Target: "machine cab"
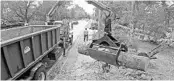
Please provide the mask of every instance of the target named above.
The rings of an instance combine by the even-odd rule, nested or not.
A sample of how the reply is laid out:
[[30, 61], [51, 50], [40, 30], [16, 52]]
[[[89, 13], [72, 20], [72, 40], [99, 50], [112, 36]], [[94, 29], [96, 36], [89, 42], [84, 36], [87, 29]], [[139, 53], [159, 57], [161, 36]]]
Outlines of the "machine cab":
[[60, 28], [60, 34], [63, 35], [63, 31], [64, 29], [63, 25], [63, 21], [55, 21], [54, 20], [53, 25], [59, 26]]

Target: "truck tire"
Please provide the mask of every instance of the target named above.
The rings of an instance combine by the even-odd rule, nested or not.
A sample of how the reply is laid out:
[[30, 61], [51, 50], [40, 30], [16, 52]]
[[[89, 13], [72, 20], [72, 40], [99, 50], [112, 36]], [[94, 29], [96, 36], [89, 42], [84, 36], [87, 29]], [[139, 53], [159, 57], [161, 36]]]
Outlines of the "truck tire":
[[45, 66], [41, 66], [35, 73], [34, 78], [34, 80], [46, 80], [46, 71]]

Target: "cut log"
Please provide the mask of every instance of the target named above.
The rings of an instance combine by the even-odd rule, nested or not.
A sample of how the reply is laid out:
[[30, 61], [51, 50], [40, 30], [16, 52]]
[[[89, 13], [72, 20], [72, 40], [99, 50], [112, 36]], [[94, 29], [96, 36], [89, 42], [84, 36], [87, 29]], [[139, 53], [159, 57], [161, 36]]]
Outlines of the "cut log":
[[[128, 68], [136, 69], [144, 71], [146, 71], [149, 64], [149, 60], [150, 62], [149, 58], [141, 56], [133, 55], [134, 54], [121, 53], [118, 58], [118, 62], [121, 63], [119, 64]], [[118, 66], [116, 62], [116, 53], [112, 53], [103, 51], [100, 51], [94, 48], [78, 47], [81, 49], [78, 49], [78, 52], [81, 54], [83, 54], [91, 57], [97, 60], [105, 62], [112, 65]]]
[[120, 54], [119, 58], [118, 56], [118, 61], [124, 66], [128, 68], [136, 69], [146, 71], [149, 64], [149, 60], [150, 62], [149, 58], [142, 56], [132, 55], [134, 54], [121, 53], [123, 54]]

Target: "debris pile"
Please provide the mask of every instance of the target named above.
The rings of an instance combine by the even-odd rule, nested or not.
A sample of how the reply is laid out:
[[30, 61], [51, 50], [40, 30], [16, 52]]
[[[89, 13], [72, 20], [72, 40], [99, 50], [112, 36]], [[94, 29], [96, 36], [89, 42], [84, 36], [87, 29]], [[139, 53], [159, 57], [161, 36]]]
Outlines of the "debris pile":
[[118, 68], [114, 66], [111, 65], [110, 71], [108, 73], [104, 73], [102, 70], [102, 65], [105, 63], [98, 61], [87, 62], [83, 61], [81, 65], [81, 66], [76, 67], [76, 66], [70, 70], [66, 70], [64, 69], [61, 73], [56, 76], [59, 76], [54, 79], [65, 80], [148, 80], [152, 79], [146, 72], [132, 69], [128, 68], [126, 68], [122, 66]]

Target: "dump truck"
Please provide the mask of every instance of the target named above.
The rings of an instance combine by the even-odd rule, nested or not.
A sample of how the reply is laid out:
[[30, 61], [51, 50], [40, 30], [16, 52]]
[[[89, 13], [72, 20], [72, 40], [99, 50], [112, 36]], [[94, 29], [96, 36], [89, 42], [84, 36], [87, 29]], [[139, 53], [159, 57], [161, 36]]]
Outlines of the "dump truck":
[[4, 30], [1, 30], [1, 76], [1, 80], [11, 80], [18, 79], [16, 80], [23, 79], [30, 79], [39, 80], [46, 79], [46, 72], [49, 68], [47, 67], [50, 67], [50, 61], [55, 62], [58, 60], [61, 55], [65, 54], [65, 52], [72, 44], [72, 38], [70, 39], [69, 35], [68, 31], [69, 25], [64, 25], [61, 23], [56, 23], [56, 21], [54, 25], [37, 25], [22, 27], [13, 28]]
[[32, 25], [34, 26], [29, 26], [23, 27], [13, 28], [5, 30], [1, 30], [1, 80], [12, 80], [17, 79], [15, 80], [25, 79], [42, 80], [46, 79], [46, 69], [49, 64], [50, 61], [54, 61], [55, 62], [61, 56], [63, 52], [60, 46], [59, 47], [60, 41], [60, 26], [51, 25], [45, 26], [47, 25], [38, 25], [36, 26]]
[[50, 18], [53, 14], [56, 8], [61, 5], [62, 1], [57, 1], [57, 2], [48, 13], [46, 16], [47, 20], [47, 22], [43, 25], [37, 25], [27, 26], [2, 30], [1, 31], [1, 80], [24, 80], [28, 79], [33, 80], [46, 80], [46, 71], [61, 57], [59, 56], [65, 55], [66, 49], [67, 51], [69, 47], [71, 47], [73, 40], [73, 34], [70, 33], [70, 26], [71, 22], [57, 21], [50, 19]]

